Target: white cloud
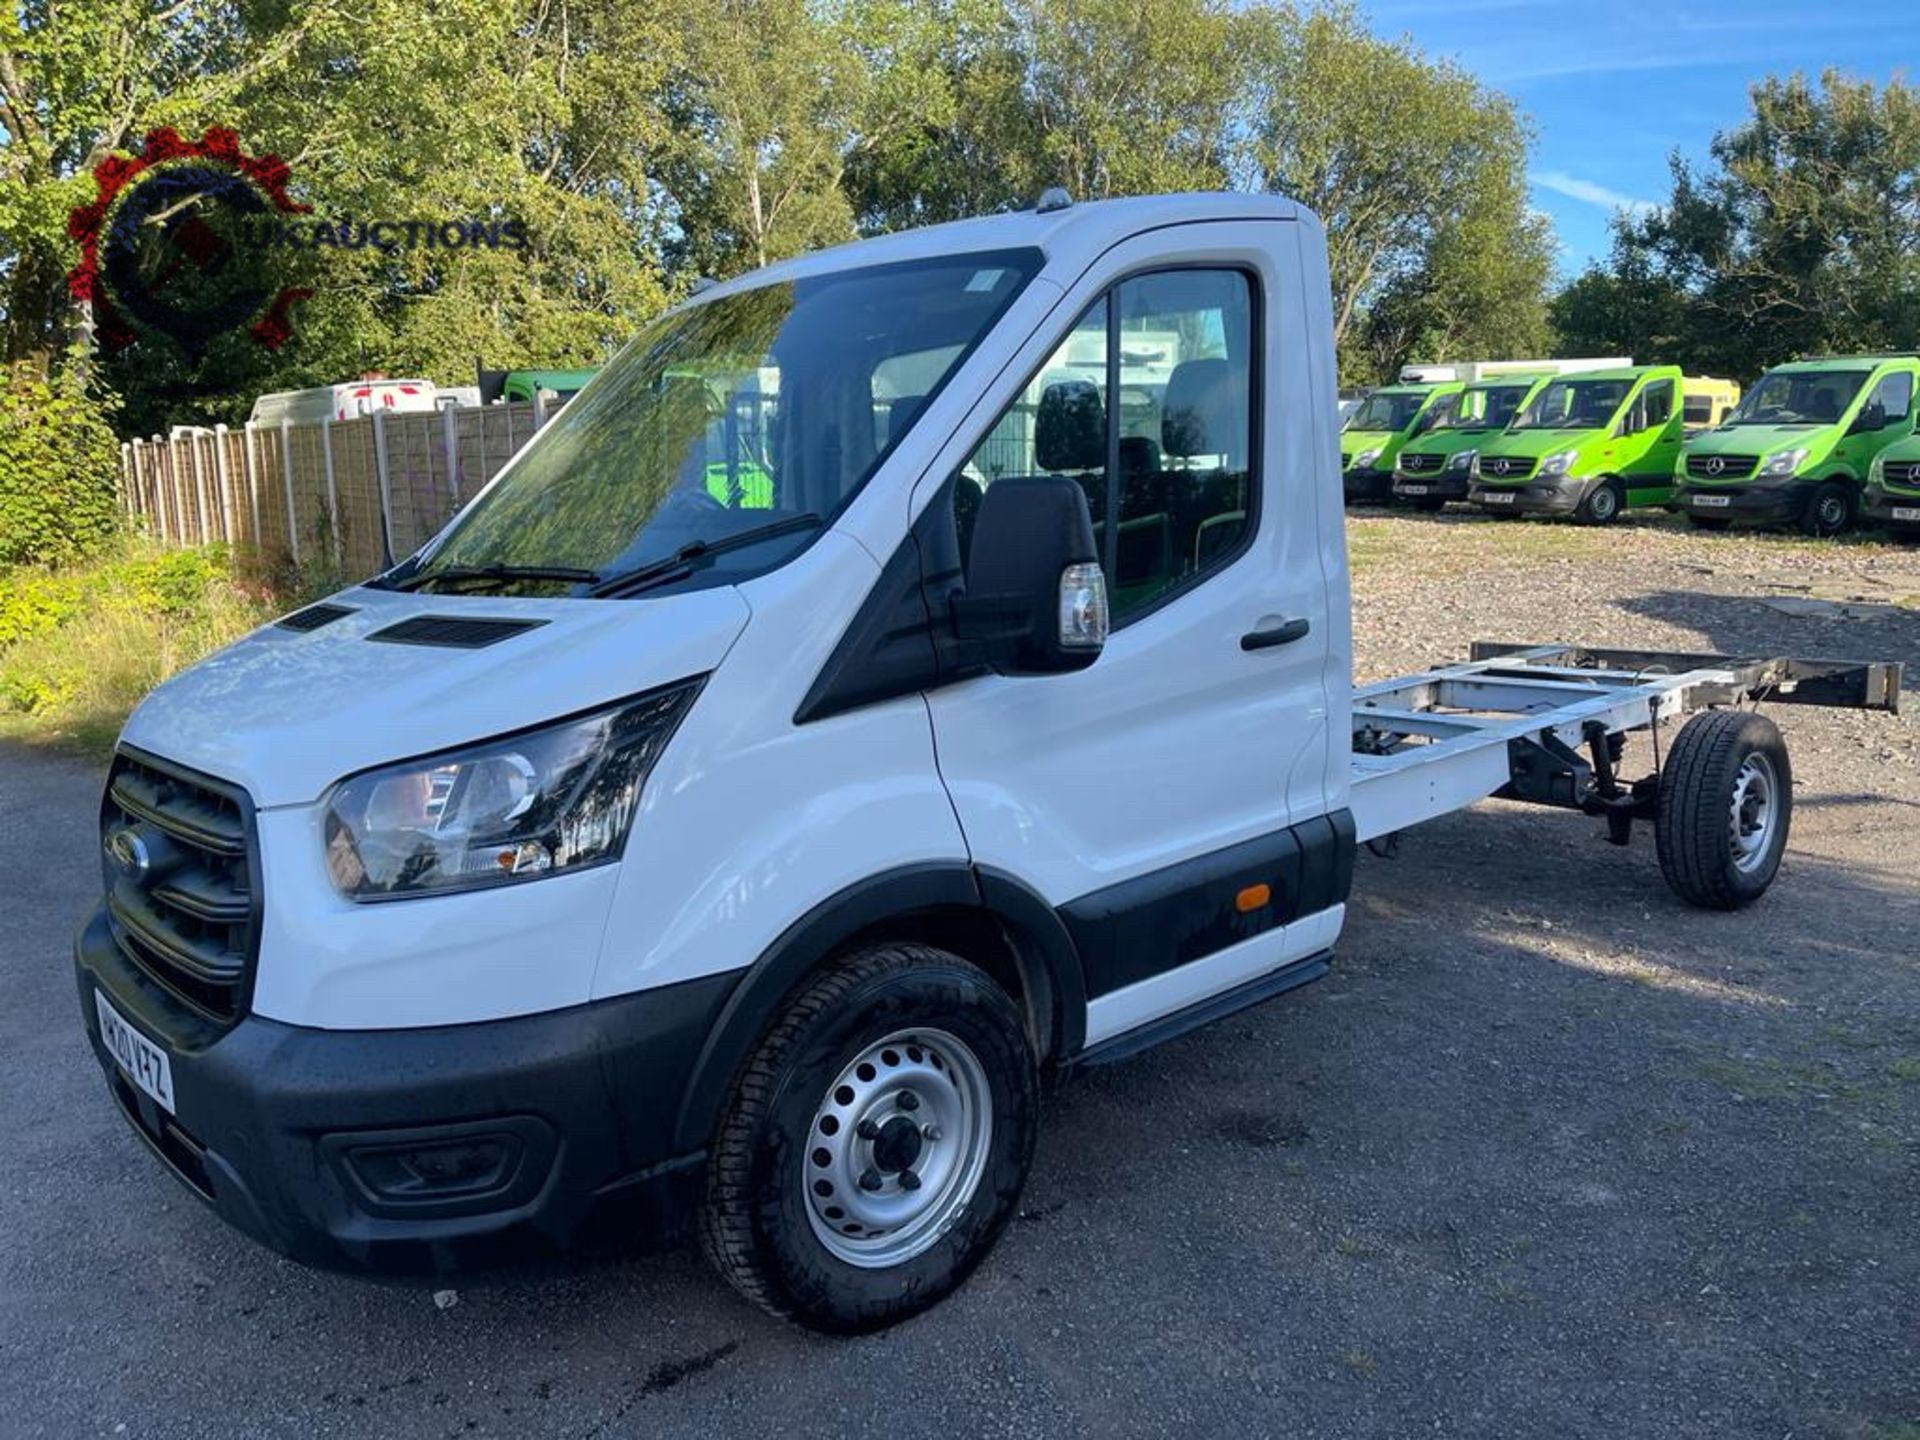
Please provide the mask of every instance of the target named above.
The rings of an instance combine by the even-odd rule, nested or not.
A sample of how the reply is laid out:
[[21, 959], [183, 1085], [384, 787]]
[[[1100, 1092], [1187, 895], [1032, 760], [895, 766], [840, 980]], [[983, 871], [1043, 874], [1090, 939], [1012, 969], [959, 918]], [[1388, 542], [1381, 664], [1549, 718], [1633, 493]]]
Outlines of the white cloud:
[[1656, 202], [1633, 197], [1596, 182], [1580, 178], [1559, 170], [1531, 171], [1528, 179], [1535, 185], [1583, 202], [1611, 210], [1625, 210], [1634, 215], [1646, 214], [1659, 208]]

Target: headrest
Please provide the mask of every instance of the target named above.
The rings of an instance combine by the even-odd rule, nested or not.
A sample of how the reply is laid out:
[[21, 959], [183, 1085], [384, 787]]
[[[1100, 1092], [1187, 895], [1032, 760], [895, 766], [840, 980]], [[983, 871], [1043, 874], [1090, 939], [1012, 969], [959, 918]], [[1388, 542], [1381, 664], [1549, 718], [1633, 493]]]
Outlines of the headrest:
[[1244, 419], [1236, 399], [1231, 365], [1224, 357], [1183, 361], [1171, 371], [1162, 408], [1162, 443], [1166, 453], [1174, 456], [1219, 455], [1226, 456], [1230, 466], [1239, 463], [1246, 444]]
[[891, 445], [898, 441], [925, 403], [927, 396], [923, 394], [898, 396], [889, 405], [887, 444]]
[[1035, 460], [1040, 469], [1053, 472], [1103, 469], [1106, 462], [1105, 406], [1098, 388], [1089, 381], [1073, 380], [1049, 384], [1041, 395], [1035, 425]]
[[1161, 469], [1161, 453], [1159, 445], [1149, 436], [1127, 436], [1121, 438], [1119, 444], [1119, 465], [1122, 475], [1153, 474]]

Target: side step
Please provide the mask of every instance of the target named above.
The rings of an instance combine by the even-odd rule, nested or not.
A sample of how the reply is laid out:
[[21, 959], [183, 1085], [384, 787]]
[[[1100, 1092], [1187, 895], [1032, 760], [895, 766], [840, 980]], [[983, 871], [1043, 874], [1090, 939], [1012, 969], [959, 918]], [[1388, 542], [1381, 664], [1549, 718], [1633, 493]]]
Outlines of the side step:
[[1122, 1060], [1222, 1018], [1319, 979], [1328, 973], [1333, 954], [1331, 950], [1305, 957], [1169, 1015], [1113, 1037], [1079, 1053], [1070, 1063], [1073, 1068], [1096, 1066]]

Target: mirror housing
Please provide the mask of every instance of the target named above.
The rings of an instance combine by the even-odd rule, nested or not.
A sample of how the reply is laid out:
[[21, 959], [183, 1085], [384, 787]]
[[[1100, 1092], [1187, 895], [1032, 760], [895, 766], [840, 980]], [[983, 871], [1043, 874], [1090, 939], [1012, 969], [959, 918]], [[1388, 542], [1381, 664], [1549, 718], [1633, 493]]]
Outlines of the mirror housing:
[[1884, 403], [1874, 399], [1862, 407], [1849, 430], [1855, 433], [1880, 430], [1886, 427], [1887, 421]]
[[954, 632], [971, 658], [1003, 675], [1053, 674], [1084, 669], [1097, 659], [1109, 629], [1107, 599], [1085, 493], [1077, 482], [1067, 477], [1006, 478], [987, 486], [974, 525], [964, 591], [951, 600]]

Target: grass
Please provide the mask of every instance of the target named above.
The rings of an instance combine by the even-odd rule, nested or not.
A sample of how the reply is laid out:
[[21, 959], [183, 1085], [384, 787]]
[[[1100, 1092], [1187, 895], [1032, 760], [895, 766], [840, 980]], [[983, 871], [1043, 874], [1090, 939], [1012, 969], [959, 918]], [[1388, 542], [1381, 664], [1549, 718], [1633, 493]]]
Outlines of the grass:
[[158, 682], [287, 609], [292, 602], [272, 586], [235, 578], [229, 555], [221, 548], [169, 549], [130, 536], [88, 563], [55, 571], [27, 568], [0, 573], [0, 736], [101, 757], [109, 752], [129, 711]]

